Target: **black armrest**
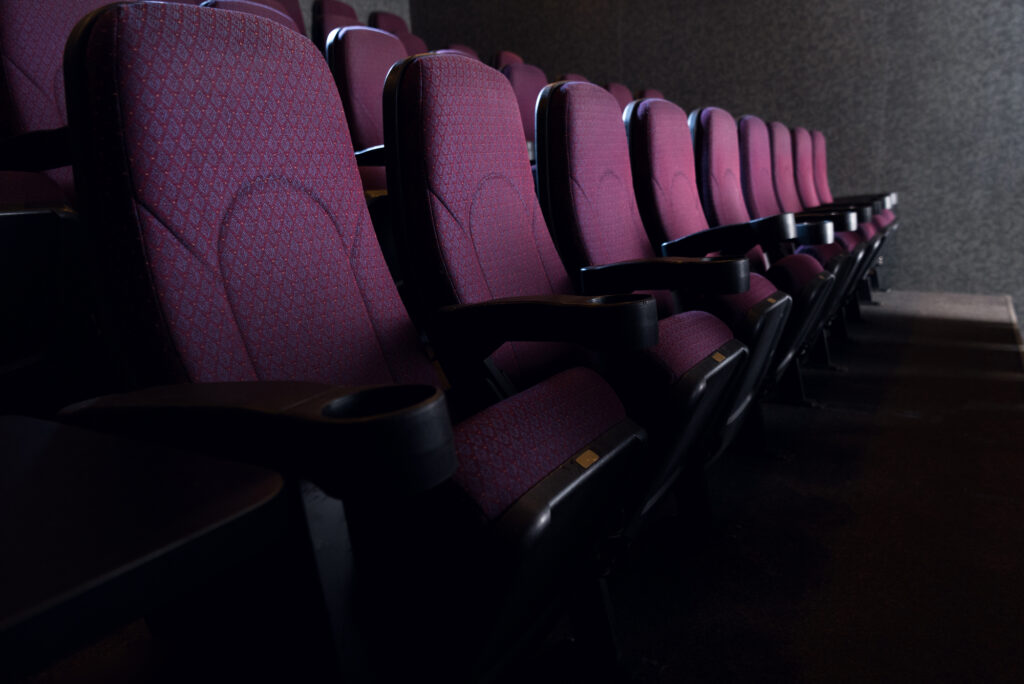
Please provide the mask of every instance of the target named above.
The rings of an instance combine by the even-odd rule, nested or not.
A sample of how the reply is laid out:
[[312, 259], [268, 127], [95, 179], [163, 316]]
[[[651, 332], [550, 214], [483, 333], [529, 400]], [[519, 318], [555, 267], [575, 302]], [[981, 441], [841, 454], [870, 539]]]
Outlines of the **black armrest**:
[[830, 244], [834, 243], [834, 223], [830, 220], [823, 220], [819, 221], [801, 222], [796, 224], [797, 232], [797, 241], [802, 245]]
[[859, 223], [870, 221], [874, 215], [880, 212], [882, 207], [880, 203], [840, 203], [836, 202], [811, 208], [806, 211], [813, 212], [854, 212]]
[[448, 306], [436, 311], [431, 328], [431, 336], [438, 346], [458, 355], [469, 355], [477, 359], [484, 359], [506, 341], [547, 341], [572, 342], [597, 350], [620, 350], [641, 349], [656, 345], [658, 326], [656, 301], [649, 295], [623, 294], [604, 296], [552, 295], [505, 298], [480, 303]]
[[11, 171], [40, 171], [64, 167], [71, 164], [70, 144], [67, 126], [55, 129], [42, 130], [25, 133], [0, 140], [0, 170]]
[[794, 216], [790, 213], [782, 213], [744, 223], [719, 226], [671, 241], [661, 244], [661, 251], [664, 256], [681, 257], [685, 256], [698, 257], [714, 252], [733, 254], [742, 254], [759, 244], [768, 248], [774, 247], [777, 243], [795, 239], [797, 235]]
[[732, 294], [744, 292], [749, 288], [750, 264], [746, 258], [712, 257], [662, 257], [650, 259], [642, 259], [597, 266], [585, 267], [580, 270], [580, 291], [585, 294], [631, 292], [637, 290], [674, 290], [713, 294]]
[[832, 221], [834, 232], [854, 232], [858, 230], [858, 216], [857, 212], [845, 210], [811, 209], [804, 212], [801, 212], [796, 215], [797, 220], [810, 222], [817, 221]]
[[356, 162], [358, 166], [386, 166], [386, 159], [384, 145], [378, 145], [355, 151]]
[[187, 448], [225, 458], [253, 462], [310, 480], [330, 495], [344, 498], [411, 493], [427, 490], [450, 477], [456, 466], [451, 424], [443, 392], [430, 385], [394, 385], [351, 388], [300, 382], [241, 382], [173, 385], [92, 399], [66, 408], [60, 413], [61, 421]]

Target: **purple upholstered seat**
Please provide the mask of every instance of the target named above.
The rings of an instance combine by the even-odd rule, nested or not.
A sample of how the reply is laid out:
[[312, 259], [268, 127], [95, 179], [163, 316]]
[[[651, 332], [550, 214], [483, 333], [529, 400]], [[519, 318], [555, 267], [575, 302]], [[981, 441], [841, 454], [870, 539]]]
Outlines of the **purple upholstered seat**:
[[266, 4], [276, 9], [279, 7], [283, 8], [284, 12], [291, 18], [295, 25], [296, 30], [301, 34], [306, 35], [306, 28], [300, 0], [252, 0], [259, 3]]
[[[32, 132], [62, 128], [67, 122], [64, 100], [64, 83], [61, 65], [63, 47], [73, 27], [83, 16], [107, 3], [103, 0], [69, 0], [60, 3], [20, 1], [0, 3], [0, 109], [0, 138]], [[18, 180], [19, 186], [28, 189], [27, 182], [31, 185], [33, 198], [49, 204], [63, 205], [75, 200], [71, 168], [69, 166], [42, 172], [53, 182]], [[5, 199], [15, 191], [12, 185], [2, 192]]]
[[[360, 150], [384, 144], [382, 101], [384, 83], [391, 67], [406, 56], [405, 48], [396, 36], [381, 30], [361, 26], [343, 28], [327, 47], [327, 59], [338, 86], [355, 149]], [[365, 191], [386, 190], [386, 176], [384, 166], [360, 166], [359, 171]]]
[[300, 32], [299, 27], [287, 12], [284, 6], [274, 0], [205, 0], [201, 3], [201, 7], [242, 12], [274, 21], [296, 32]]
[[406, 49], [408, 55], [424, 53], [428, 50], [426, 43], [418, 36], [412, 33], [402, 17], [393, 13], [382, 11], [375, 11], [370, 14], [369, 22], [372, 27], [380, 29], [396, 35], [402, 42]]
[[567, 81], [590, 82], [587, 78], [581, 74], [573, 72], [569, 72], [562, 75], [558, 80]]
[[[541, 198], [553, 232], [557, 237], [564, 259], [574, 268], [656, 257], [655, 251], [638, 209], [631, 168], [630, 152], [620, 110], [611, 94], [591, 84], [566, 82], [549, 86], [543, 93], [538, 119], [538, 176]], [[739, 294], [706, 297], [682, 292], [688, 303], [686, 308], [707, 308], [733, 327], [733, 333], [751, 348], [751, 360], [728, 414], [736, 420], [750, 402], [770, 356], [789, 307], [789, 299], [764, 278], [752, 273], [749, 290]], [[758, 318], [765, 301], [779, 322], [767, 339], [754, 334], [748, 322]], [[661, 311], [667, 315], [680, 315], [670, 292], [660, 291]]]
[[[535, 194], [530, 165], [521, 152], [522, 129], [515, 95], [509, 81], [476, 61], [451, 55], [430, 55], [410, 59], [389, 77], [387, 103], [395, 102], [395, 117], [386, 116], [390, 134], [386, 147], [400, 157], [393, 164], [389, 158], [389, 187], [401, 186], [399, 198], [410, 253], [417, 254], [420, 271], [417, 290], [435, 306], [450, 303], [471, 303], [496, 297], [572, 294], [573, 286], [550, 235]], [[691, 312], [668, 317], [659, 324], [658, 345], [634, 362], [645, 370], [624, 377], [641, 386], [625, 388], [631, 401], [639, 396], [656, 406], [652, 414], [634, 411], [646, 426], [677, 446], [669, 469], [678, 468], [680, 454], [720, 397], [718, 380], [724, 384], [742, 356], [742, 349], [726, 326], [705, 312]], [[559, 345], [514, 343], [503, 346], [491, 357], [500, 374], [521, 385], [542, 370], [574, 362], [576, 349]], [[673, 387], [686, 396], [687, 412], [671, 401]], [[714, 377], [705, 385], [691, 380], [703, 374]], [[615, 108], [614, 99], [597, 86], [591, 86], [606, 96]]]
[[339, 0], [314, 0], [312, 7], [311, 36], [315, 44], [323, 50], [327, 39], [333, 29], [362, 25], [353, 7]]
[[541, 91], [548, 83], [547, 77], [541, 69], [533, 65], [522, 63], [510, 63], [500, 70], [509, 79], [519, 108], [521, 121], [527, 142], [533, 143], [535, 139], [535, 113], [537, 98]]
[[[98, 269], [113, 325], [110, 332], [135, 383], [289, 380], [348, 385], [439, 382], [381, 256], [361, 190], [343, 107], [324, 58], [308, 39], [255, 16], [161, 3], [113, 5], [84, 27], [67, 63], [76, 98], [68, 103], [85, 211], [105, 246]], [[456, 425], [457, 488], [437, 492], [452, 503], [442, 508], [452, 524], [428, 528], [430, 554], [402, 584], [402, 624], [389, 626], [416, 634], [406, 644], [417, 669], [427, 660], [476, 668], [488, 641], [506, 643], [501, 630], [516, 632], [529, 605], [548, 602], [534, 591], [546, 581], [562, 587], [561, 554], [530, 554], [535, 539], [549, 541], [554, 530], [576, 541], [604, 531], [602, 509], [571, 510], [587, 492], [609, 506], [616, 483], [641, 450], [644, 439], [607, 383], [589, 369], [567, 368], [522, 393], [495, 403]], [[430, 634], [436, 616], [415, 601], [434, 607], [442, 596], [450, 615], [444, 630]], [[438, 565], [432, 584], [418, 581], [424, 569]], [[339, 443], [329, 458], [346, 458], [346, 444]], [[502, 582], [474, 582], [473, 572]], [[401, 502], [387, 500], [380, 507], [386, 513]], [[538, 572], [520, 578], [521, 563]]]
[[637, 92], [636, 97], [638, 99], [650, 99], [654, 98], [659, 99], [665, 99], [665, 95], [660, 90], [652, 88], [646, 88]]
[[609, 82], [606, 87], [606, 90], [613, 95], [619, 104], [621, 109], [624, 110], [633, 99], [632, 93], [628, 87], [623, 84], [615, 82]]
[[473, 47], [460, 43], [450, 43], [447, 48], [478, 60], [480, 59], [479, 53]]
[[519, 55], [517, 53], [505, 50], [501, 50], [494, 56], [494, 67], [500, 71], [507, 65], [516, 64], [522, 64], [525, 60]]

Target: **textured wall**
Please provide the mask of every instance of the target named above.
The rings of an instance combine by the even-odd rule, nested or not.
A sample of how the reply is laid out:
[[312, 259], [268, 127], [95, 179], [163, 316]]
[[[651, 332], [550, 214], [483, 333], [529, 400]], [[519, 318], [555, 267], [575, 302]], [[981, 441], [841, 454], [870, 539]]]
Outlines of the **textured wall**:
[[905, 0], [896, 4], [883, 0], [777, 0], [695, 0], [684, 3], [673, 0], [519, 0], [509, 3], [484, 3], [461, 0], [411, 0], [412, 26], [433, 48], [454, 41], [475, 45], [485, 56], [499, 49], [513, 49], [554, 77], [572, 69], [596, 81], [619, 80], [634, 88], [655, 86], [686, 108], [714, 104], [738, 114], [748, 113], [824, 130], [829, 137], [832, 188], [841, 194], [895, 187], [901, 194], [902, 230], [887, 248], [885, 282], [899, 288], [1013, 294], [1019, 317], [1024, 311], [1024, 201], [1024, 3], [1019, 0]]

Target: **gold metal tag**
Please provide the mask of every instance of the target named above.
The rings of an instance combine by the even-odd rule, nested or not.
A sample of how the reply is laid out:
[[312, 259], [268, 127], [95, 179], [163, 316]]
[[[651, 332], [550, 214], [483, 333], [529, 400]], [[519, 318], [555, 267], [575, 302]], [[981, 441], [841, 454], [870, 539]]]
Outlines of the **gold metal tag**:
[[715, 352], [712, 356], [713, 360], [719, 363], [723, 362], [726, 358], [723, 354], [719, 352]]
[[597, 453], [589, 449], [577, 456], [575, 460], [582, 468], [586, 469], [598, 461], [600, 457]]
[[775, 298], [769, 297], [765, 300], [772, 304], [776, 303], [777, 300]]

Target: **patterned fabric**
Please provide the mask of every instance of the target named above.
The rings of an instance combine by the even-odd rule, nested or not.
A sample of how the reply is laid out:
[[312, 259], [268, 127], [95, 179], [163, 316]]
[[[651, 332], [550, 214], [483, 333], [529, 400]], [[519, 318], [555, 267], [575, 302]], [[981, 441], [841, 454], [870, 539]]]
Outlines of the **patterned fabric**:
[[813, 256], [806, 254], [794, 254], [784, 257], [774, 264], [768, 273], [768, 277], [776, 287], [794, 298], [825, 269]]
[[625, 416], [623, 406], [604, 381], [592, 371], [578, 368], [565, 371], [486, 410], [456, 426], [455, 437], [459, 465], [454, 478], [476, 501], [487, 518], [495, 519], [535, 484]]
[[339, 28], [362, 25], [354, 9], [350, 6], [338, 0], [315, 0], [312, 6], [312, 22], [311, 32], [313, 41], [318, 47], [323, 48], [327, 38], [334, 29]]
[[618, 103], [621, 110], [625, 110], [626, 106], [634, 99], [629, 88], [621, 83], [612, 82], [607, 84], [606, 88], [613, 96]]
[[715, 309], [733, 329], [740, 325], [745, 321], [749, 311], [767, 298], [772, 296], [777, 290], [776, 286], [767, 278], [759, 274], [751, 273], [750, 278], [750, 287], [747, 292], [731, 295], [720, 295], [714, 299], [721, 305]]
[[656, 98], [659, 99], [666, 99], [664, 94], [660, 90], [652, 88], [641, 89], [637, 94], [637, 98], [640, 99]]
[[275, 9], [281, 8], [291, 19], [295, 26], [296, 30], [304, 35], [306, 34], [306, 28], [301, 6], [300, 0], [251, 0], [255, 2], [268, 5]]
[[673, 383], [697, 364], [708, 357], [724, 344], [735, 337], [729, 327], [718, 318], [702, 311], [691, 311], [673, 315], [659, 321], [659, 342], [649, 352], [668, 372]]
[[793, 141], [794, 171], [798, 195], [804, 208], [814, 208], [821, 204], [815, 188], [813, 165], [813, 154], [811, 134], [805, 127], [795, 127], [792, 131]]
[[[532, 173], [526, 155], [522, 153], [524, 135], [514, 93], [507, 78], [476, 60], [460, 55], [425, 54], [407, 64], [399, 87], [396, 133], [401, 139], [399, 149], [404, 150], [401, 194], [409, 216], [407, 231], [422, 258], [438, 260], [436, 291], [447, 291], [456, 302], [471, 303], [512, 296], [571, 293], [569, 278], [554, 246], [536, 198]], [[494, 356], [497, 365], [514, 379], [519, 378], [544, 357], [558, 353], [557, 346], [515, 343], [503, 346]]]
[[274, 21], [294, 31], [300, 31], [294, 20], [286, 12], [283, 6], [273, 0], [261, 0], [257, 1], [243, 0], [207, 0], [201, 4], [202, 7], [247, 13]]
[[742, 116], [739, 122], [739, 129], [741, 164], [741, 179], [748, 210], [754, 218], [761, 218], [782, 213], [777, 201], [772, 174], [770, 136], [767, 124], [761, 119], [752, 115]]
[[700, 152], [703, 197], [709, 220], [713, 225], [745, 223], [751, 220], [745, 204], [741, 182], [741, 171], [737, 123], [729, 113], [722, 109], [711, 107], [700, 110], [698, 121], [701, 131], [699, 138], [703, 143]]
[[404, 19], [399, 15], [383, 11], [375, 11], [370, 14], [369, 20], [370, 26], [380, 29], [398, 36], [409, 32], [409, 28]]
[[384, 143], [382, 98], [385, 80], [392, 65], [406, 57], [405, 48], [394, 35], [380, 30], [366, 27], [348, 27], [339, 32], [329, 53], [331, 60], [330, 66], [340, 93], [355, 149], [363, 149]]
[[470, 46], [457, 43], [450, 43], [448, 49], [458, 52], [475, 59], [480, 59], [478, 52]]
[[[64, 83], [62, 63], [64, 45], [74, 26], [86, 14], [106, 4], [108, 0], [63, 0], [59, 2], [42, 2], [38, 0], [3, 0], [0, 4], [0, 67], [3, 71], [0, 82], [6, 86], [6, 92], [0, 93], [0, 136], [63, 127], [67, 122], [64, 101]], [[61, 189], [69, 199], [74, 196], [74, 186], [70, 167], [45, 172]]]
[[60, 187], [45, 174], [32, 172], [0, 171], [0, 206], [7, 210], [37, 207], [63, 206], [67, 202]]
[[803, 206], [796, 188], [793, 158], [792, 137], [789, 128], [779, 122], [771, 122], [769, 126], [771, 145], [773, 178], [779, 205], [783, 211], [796, 213], [803, 211]]
[[645, 100], [634, 108], [628, 127], [633, 155], [635, 192], [645, 225], [657, 243], [673, 240], [708, 229], [708, 225], [700, 199], [695, 176], [694, 154], [686, 114], [680, 107], [666, 100]]
[[495, 57], [494, 64], [495, 68], [502, 71], [506, 66], [514, 64], [520, 64], [524, 63], [524, 59], [516, 53], [509, 51], [503, 50], [498, 52]]
[[[89, 100], [77, 110], [94, 125], [80, 137], [91, 142], [82, 176], [89, 180], [91, 224], [113, 232], [100, 238], [111, 244], [138, 244], [146, 259], [148, 283], [159, 309], [144, 320], [141, 310], [127, 315], [128, 322], [163, 330], [189, 381], [205, 382], [274, 379], [350, 384], [435, 381], [433, 370], [418, 349], [418, 340], [382, 258], [356, 178], [357, 173], [341, 103], [323, 58], [305, 37], [254, 16], [172, 4], [142, 3], [109, 9], [94, 26], [81, 65]], [[114, 262], [110, 275], [119, 289], [136, 279]]]
[[830, 204], [834, 201], [833, 196], [828, 183], [827, 166], [827, 154], [826, 139], [824, 133], [819, 130], [811, 131], [812, 139], [813, 163], [815, 187], [818, 195], [822, 202], [826, 204]]
[[510, 80], [519, 108], [521, 121], [527, 141], [535, 141], [535, 111], [537, 99], [540, 92], [548, 83], [547, 77], [541, 69], [535, 66], [520, 62], [506, 65], [501, 71]]
[[542, 184], [550, 188], [549, 217], [563, 247], [563, 254], [569, 263], [584, 265], [598, 265], [640, 258], [653, 258], [655, 254], [641, 220], [634, 193], [628, 147], [619, 105], [609, 92], [591, 83], [565, 82], [546, 90], [548, 148], [537, 152], [548, 156], [539, 164]]

